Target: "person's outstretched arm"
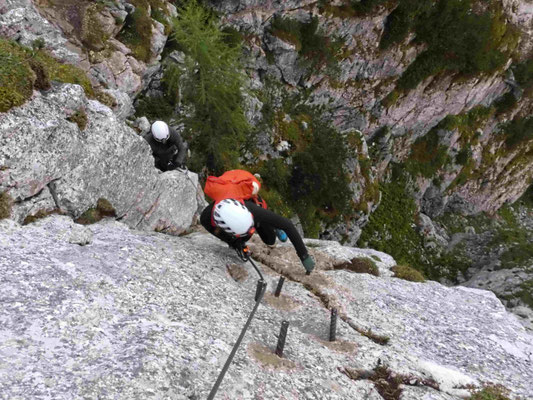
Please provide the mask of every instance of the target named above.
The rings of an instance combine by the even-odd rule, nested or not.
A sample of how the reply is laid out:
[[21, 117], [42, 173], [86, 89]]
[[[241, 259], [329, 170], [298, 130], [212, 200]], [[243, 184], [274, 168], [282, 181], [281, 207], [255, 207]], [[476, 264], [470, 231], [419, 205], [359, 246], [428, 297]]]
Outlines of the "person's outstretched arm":
[[294, 247], [301, 260], [308, 256], [308, 251], [301, 237], [293, 223], [288, 219], [277, 214], [269, 210], [263, 208], [250, 201], [246, 201], [245, 204], [254, 217], [255, 224], [266, 223], [277, 229], [284, 230]]

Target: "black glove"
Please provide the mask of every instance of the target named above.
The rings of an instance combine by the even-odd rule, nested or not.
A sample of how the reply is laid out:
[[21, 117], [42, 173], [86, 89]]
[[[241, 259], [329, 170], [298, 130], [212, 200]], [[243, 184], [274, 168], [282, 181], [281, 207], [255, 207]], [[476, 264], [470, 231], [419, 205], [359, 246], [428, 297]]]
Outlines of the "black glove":
[[242, 250], [245, 246], [246, 248], [246, 242], [248, 239], [243, 237], [239, 237], [237, 238], [235, 237], [228, 243], [229, 247], [233, 248], [236, 250]]
[[177, 168], [177, 166], [172, 160], [167, 163], [166, 170], [169, 171], [173, 170]]

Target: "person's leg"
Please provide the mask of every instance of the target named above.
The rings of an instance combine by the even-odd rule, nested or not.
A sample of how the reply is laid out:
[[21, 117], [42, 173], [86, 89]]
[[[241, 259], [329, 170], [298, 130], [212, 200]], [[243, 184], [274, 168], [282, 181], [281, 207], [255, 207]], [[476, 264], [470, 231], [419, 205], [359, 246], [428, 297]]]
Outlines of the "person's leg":
[[256, 230], [260, 237], [263, 242], [268, 245], [274, 245], [276, 240], [276, 232], [275, 228], [270, 225], [265, 223], [262, 223], [258, 226], [256, 226]]
[[214, 203], [211, 203], [203, 210], [200, 217], [200, 221], [203, 227], [209, 232], [213, 234], [214, 234], [214, 228], [211, 223], [211, 215]]

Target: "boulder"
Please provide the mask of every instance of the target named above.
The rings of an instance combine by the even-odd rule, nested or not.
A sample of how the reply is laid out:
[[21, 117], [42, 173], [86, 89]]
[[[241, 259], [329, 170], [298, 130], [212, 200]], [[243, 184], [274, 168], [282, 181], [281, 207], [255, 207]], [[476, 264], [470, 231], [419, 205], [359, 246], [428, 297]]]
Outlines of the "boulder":
[[33, 98], [22, 106], [0, 115], [0, 191], [7, 191], [15, 200], [12, 218], [20, 222], [28, 215], [43, 209], [56, 208], [48, 186], [53, 181], [60, 207], [75, 218], [96, 205], [98, 199], [103, 198], [109, 201], [115, 209], [117, 218], [132, 226], [148, 229], [157, 229], [179, 234], [189, 228], [199, 208], [204, 204], [203, 193], [199, 194], [197, 174], [176, 171], [163, 173], [154, 168], [154, 162], [149, 145], [106, 106], [94, 100], [88, 100], [81, 86], [61, 83], [45, 93], [35, 92]]

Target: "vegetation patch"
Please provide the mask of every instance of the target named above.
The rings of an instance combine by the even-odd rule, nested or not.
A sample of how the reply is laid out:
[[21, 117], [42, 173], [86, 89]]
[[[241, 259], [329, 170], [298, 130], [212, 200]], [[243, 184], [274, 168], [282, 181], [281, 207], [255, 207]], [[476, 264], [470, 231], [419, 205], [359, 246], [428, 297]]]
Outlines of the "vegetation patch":
[[416, 213], [416, 205], [412, 199], [406, 191], [407, 180], [396, 167], [393, 171], [393, 176], [390, 183], [381, 183], [382, 200], [377, 209], [370, 215], [368, 224], [364, 227], [358, 243], [360, 245], [373, 248], [391, 255], [399, 262], [403, 264], [416, 265], [419, 269], [423, 264], [419, 255], [423, 247], [421, 238], [412, 226]]
[[[348, 150], [343, 136], [331, 126], [321, 120], [320, 110], [316, 108], [299, 104], [288, 103], [291, 107], [292, 121], [298, 121], [298, 124], [306, 123], [307, 128], [298, 131], [303, 137], [293, 137], [296, 143], [295, 150], [292, 154], [292, 165], [287, 165], [283, 159], [273, 159], [260, 162], [257, 166], [257, 170], [263, 178], [264, 188], [271, 194], [275, 194], [275, 207], [280, 209], [285, 215], [297, 213], [303, 226], [306, 237], [318, 237], [323, 225], [350, 218], [354, 214], [351, 199], [352, 195], [349, 185], [350, 178], [344, 166], [348, 156]], [[274, 115], [280, 110], [274, 110]], [[280, 109], [284, 110], [285, 104]]]
[[[529, 231], [517, 221], [516, 214], [518, 207], [525, 207], [530, 210], [533, 208], [527, 201], [528, 191], [522, 198], [513, 205], [507, 205], [501, 208], [496, 215], [491, 216], [484, 213], [471, 216], [461, 216], [450, 214], [446, 214], [435, 220], [440, 224], [451, 234], [464, 232], [466, 227], [472, 227], [477, 235], [486, 235], [482, 245], [482, 253], [492, 254], [500, 260], [502, 269], [508, 269], [520, 267], [527, 267], [533, 259], [533, 250], [531, 246], [533, 239], [533, 232]], [[443, 265], [454, 265], [462, 271], [466, 270], [472, 262], [464, 257], [453, 257], [449, 255], [443, 255], [441, 260], [434, 261]], [[528, 302], [528, 292], [523, 287], [515, 297], [524, 296], [523, 301]], [[479, 247], [480, 243], [475, 245]]]
[[413, 282], [425, 282], [425, 278], [421, 272], [407, 265], [397, 265], [393, 267], [392, 266], [391, 271], [394, 272], [394, 277], [405, 280]]
[[380, 6], [389, 6], [393, 2], [390, 0], [344, 0], [340, 5], [331, 5], [331, 1], [323, 0], [318, 0], [319, 8], [322, 13], [339, 18], [345, 18], [362, 17], [375, 11]]
[[434, 5], [434, 0], [421, 2], [416, 0], [400, 0], [395, 8], [387, 18], [385, 22], [385, 28], [380, 41], [380, 47], [383, 49], [387, 49], [396, 44], [403, 42], [406, 38], [408, 34], [414, 30], [419, 20], [426, 18], [428, 13]]
[[514, 109], [518, 103], [518, 100], [512, 92], [508, 92], [502, 96], [496, 100], [495, 100], [494, 104], [496, 109], [496, 115], [501, 115], [506, 113]]
[[84, 90], [88, 97], [95, 98], [96, 94], [89, 79], [84, 71], [70, 64], [65, 64], [61, 63], [50, 55], [45, 50], [41, 50], [36, 52], [31, 53], [33, 58], [45, 68], [50, 80], [66, 83], [77, 84], [83, 87]]
[[86, 112], [84, 108], [80, 108], [67, 118], [67, 120], [71, 122], [76, 123], [79, 128], [82, 132], [86, 128], [88, 121], [88, 117]]
[[81, 37], [83, 42], [89, 49], [96, 50], [101, 50], [105, 45], [110, 36], [109, 33], [105, 32], [100, 21], [99, 14], [106, 8], [104, 4], [100, 3], [94, 3], [89, 5], [85, 8], [82, 23]]
[[449, 162], [448, 147], [441, 145], [438, 133], [439, 128], [435, 127], [430, 132], [416, 140], [412, 146], [410, 155], [405, 164], [406, 170], [413, 175], [420, 175], [429, 178], [434, 177], [438, 171], [442, 168]]
[[509, 395], [510, 391], [504, 387], [500, 385], [486, 385], [483, 389], [479, 390], [472, 390], [472, 394], [469, 400], [510, 400]]
[[505, 139], [505, 144], [508, 149], [515, 149], [521, 145], [532, 140], [533, 140], [533, 117], [515, 117], [515, 118], [501, 127], [501, 132]]
[[518, 266], [526, 266], [533, 258], [533, 246], [531, 246], [533, 238], [533, 233], [529, 232], [518, 224], [512, 207], [508, 206], [504, 206], [498, 211], [498, 215], [502, 218], [504, 223], [496, 225], [493, 231], [494, 233], [492, 240], [488, 243], [490, 247], [495, 248], [502, 245], [505, 249], [500, 256], [501, 263], [503, 268], [512, 268]]
[[109, 201], [103, 198], [99, 198], [97, 202], [96, 208], [91, 208], [84, 212], [80, 217], [75, 220], [76, 223], [84, 225], [93, 224], [101, 220], [106, 217], [116, 217], [116, 212], [114, 208]]
[[519, 35], [518, 30], [506, 22], [506, 18], [501, 3], [495, 0], [484, 1], [484, 7], [475, 7], [481, 2], [477, 0], [442, 0], [434, 1], [400, 0], [397, 7], [387, 19], [380, 46], [385, 49], [394, 44], [403, 42], [410, 31], [415, 33], [415, 43], [425, 44], [426, 48], [407, 69], [397, 83], [398, 88], [405, 91], [415, 88], [420, 82], [430, 76], [445, 73], [458, 73], [463, 76], [469, 76], [481, 73], [491, 73], [503, 67], [518, 43]]
[[5, 192], [0, 192], [0, 220], [3, 219], [9, 218], [11, 215], [13, 200], [12, 198], [7, 191], [3, 191]]
[[117, 101], [114, 96], [108, 93], [101, 90], [95, 92], [95, 99], [99, 101], [101, 103], [109, 107], [109, 108], [113, 108], [117, 105]]
[[312, 139], [310, 136], [311, 131], [303, 127], [310, 123], [311, 117], [307, 114], [303, 113], [295, 115], [287, 121], [283, 117], [283, 112], [281, 111], [277, 113], [277, 117], [274, 123], [275, 132], [279, 135], [282, 140], [285, 140], [291, 144], [291, 148], [294, 151], [300, 150], [306, 146]]
[[129, 2], [135, 6], [135, 11], [127, 16], [125, 22], [124, 27], [116, 38], [131, 49], [134, 56], [138, 59], [145, 62], [149, 62], [152, 55], [151, 50], [152, 27], [153, 23], [149, 13], [149, 2], [145, 0], [129, 0]]
[[150, 121], [159, 120], [169, 122], [175, 113], [173, 102], [170, 98], [165, 95], [156, 95], [152, 96], [147, 96], [138, 98], [135, 103], [136, 116], [146, 116]]
[[318, 17], [314, 16], [309, 22], [301, 22], [297, 20], [276, 15], [273, 19], [268, 31], [274, 36], [278, 37], [282, 40], [293, 44], [301, 57], [301, 66], [304, 67], [311, 73], [324, 68], [328, 71], [328, 75], [335, 75], [339, 73], [338, 65], [338, 61], [344, 42], [341, 38], [334, 36], [327, 35], [319, 28]]
[[396, 103], [399, 98], [402, 92], [394, 88], [387, 96], [381, 100], [381, 104], [386, 108], [388, 108], [392, 106]]
[[22, 223], [22, 225], [27, 225], [35, 222], [39, 220], [55, 214], [60, 215], [65, 215], [65, 213], [59, 209], [55, 208], [53, 209], [42, 209], [38, 210], [35, 214], [26, 216]]
[[448, 115], [436, 126], [440, 129], [444, 129], [449, 131], [456, 130], [460, 133], [460, 142], [463, 146], [469, 144], [476, 144], [479, 140], [479, 134], [476, 132], [483, 127], [486, 123], [494, 114], [494, 109], [490, 107], [478, 106], [465, 113], [454, 115]]
[[417, 216], [416, 204], [408, 191], [410, 184], [406, 176], [400, 169], [400, 165], [394, 165], [392, 177], [390, 182], [381, 184], [382, 199], [376, 210], [370, 215], [368, 224], [364, 227], [358, 242], [359, 246], [372, 248], [390, 254], [401, 265], [408, 265], [422, 273], [427, 279], [438, 280], [444, 277], [456, 283], [459, 274], [464, 273], [471, 263], [458, 252], [438, 254], [424, 247], [424, 238], [416, 229], [415, 223]]
[[518, 84], [527, 91], [533, 86], [533, 58], [529, 58], [524, 61], [511, 67], [515, 78]]
[[5, 112], [13, 107], [23, 105], [31, 96], [34, 89], [41, 90], [49, 89], [52, 81], [81, 85], [88, 97], [93, 98], [97, 95], [84, 71], [72, 65], [61, 63], [46, 52], [41, 43], [34, 43], [33, 48], [24, 47], [14, 42], [0, 38], [0, 112]]
[[0, 39], [0, 112], [5, 112], [13, 107], [21, 105], [30, 98], [33, 92], [34, 75], [30, 66], [27, 62], [27, 55], [23, 47], [13, 42], [4, 39]]
[[336, 270], [340, 270], [338, 269], [347, 270], [358, 273], [367, 273], [376, 276], [380, 276], [379, 270], [374, 261], [369, 258], [363, 257], [359, 258], [355, 257], [349, 262], [344, 262], [333, 266]]
[[38, 90], [47, 90], [51, 88], [51, 84], [49, 75], [48, 71], [44, 65], [40, 62], [34, 58], [30, 58], [28, 61], [30, 67], [34, 73], [35, 77], [34, 88]]

